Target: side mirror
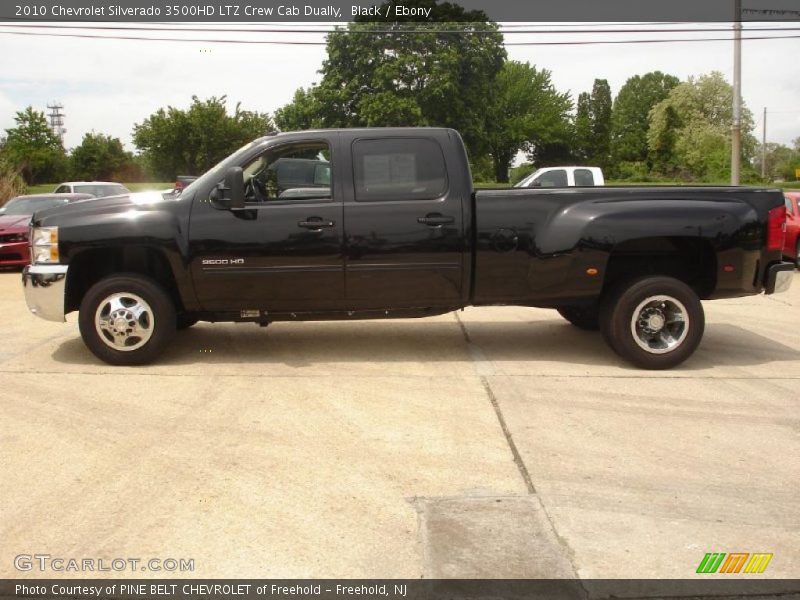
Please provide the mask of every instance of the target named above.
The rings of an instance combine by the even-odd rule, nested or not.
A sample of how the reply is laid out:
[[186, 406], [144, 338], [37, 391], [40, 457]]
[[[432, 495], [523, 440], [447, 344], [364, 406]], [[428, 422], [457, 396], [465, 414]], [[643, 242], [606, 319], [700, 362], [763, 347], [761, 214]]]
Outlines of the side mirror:
[[243, 210], [245, 207], [244, 188], [243, 171], [241, 167], [231, 167], [225, 172], [224, 182], [212, 191], [212, 199], [230, 210]]

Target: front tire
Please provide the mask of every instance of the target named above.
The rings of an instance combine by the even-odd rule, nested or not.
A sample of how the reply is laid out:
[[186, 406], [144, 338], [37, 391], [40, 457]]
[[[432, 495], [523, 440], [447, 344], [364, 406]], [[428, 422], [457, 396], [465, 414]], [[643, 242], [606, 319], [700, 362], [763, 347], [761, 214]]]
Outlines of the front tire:
[[636, 366], [646, 369], [669, 369], [681, 363], [694, 353], [702, 338], [705, 324], [703, 307], [696, 293], [684, 283], [674, 278], [659, 276], [639, 279], [620, 286], [608, 295], [601, 310], [600, 323], [602, 334], [609, 346], [621, 356]]
[[151, 362], [162, 352], [176, 333], [176, 312], [172, 300], [162, 287], [149, 278], [134, 274], [124, 274], [104, 278], [91, 287], [82, 300], [79, 313], [79, 328], [84, 342], [93, 354], [108, 364], [117, 365], [139, 365]]

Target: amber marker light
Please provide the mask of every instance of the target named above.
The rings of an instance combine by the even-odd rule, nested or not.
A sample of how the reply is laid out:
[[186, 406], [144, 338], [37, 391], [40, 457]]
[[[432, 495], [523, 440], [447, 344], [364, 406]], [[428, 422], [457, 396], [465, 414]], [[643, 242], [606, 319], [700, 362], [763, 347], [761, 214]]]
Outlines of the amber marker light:
[[590, 276], [594, 276], [598, 274], [599, 272], [600, 271], [596, 268], [592, 267], [586, 269], [586, 274]]

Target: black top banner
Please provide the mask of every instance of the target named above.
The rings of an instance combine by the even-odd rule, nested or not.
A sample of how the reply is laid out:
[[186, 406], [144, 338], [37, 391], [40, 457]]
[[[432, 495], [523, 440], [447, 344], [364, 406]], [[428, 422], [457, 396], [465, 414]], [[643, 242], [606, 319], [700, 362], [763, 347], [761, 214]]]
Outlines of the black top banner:
[[[448, 9], [433, 0], [397, 0], [389, 4], [376, 0], [3, 0], [0, 4], [0, 21], [55, 22], [348, 22], [361, 15], [387, 21], [400, 20], [419, 22], [441, 21]], [[800, 21], [800, 0], [617, 0], [451, 0], [466, 9], [483, 11], [490, 19], [500, 22], [675, 22]]]

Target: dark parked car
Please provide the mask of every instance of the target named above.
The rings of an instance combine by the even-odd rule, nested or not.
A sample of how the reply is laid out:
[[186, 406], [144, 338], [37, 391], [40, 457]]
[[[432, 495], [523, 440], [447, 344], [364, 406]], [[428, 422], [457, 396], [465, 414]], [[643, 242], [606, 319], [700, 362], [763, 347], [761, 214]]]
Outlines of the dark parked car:
[[[27, 268], [22, 279], [29, 308], [44, 319], [63, 321], [65, 313], [78, 310], [81, 335], [91, 351], [110, 364], [139, 364], [153, 360], [179, 329], [198, 321], [250, 321], [264, 326], [274, 321], [419, 317], [445, 313], [469, 305], [515, 305], [553, 308], [579, 328], [600, 330], [611, 348], [637, 366], [656, 369], [672, 367], [692, 355], [704, 332], [703, 300], [780, 292], [790, 286], [795, 265], [781, 261], [785, 227], [784, 195], [778, 190], [734, 187], [607, 187], [474, 190], [465, 149], [459, 134], [451, 129], [400, 129], [327, 130], [279, 134], [258, 139], [221, 162], [178, 197], [116, 197], [82, 203], [71, 210], [56, 208], [35, 215], [32, 244], [44, 259]], [[333, 176], [309, 188], [307, 176], [295, 181], [273, 176], [285, 159], [324, 162]], [[293, 188], [304, 192], [294, 197], [286, 196]]]
[[68, 202], [93, 197], [86, 194], [39, 194], [35, 195], [20, 196], [9, 200], [0, 210], [0, 267], [21, 266], [29, 264], [30, 260], [30, 253], [28, 245], [29, 226], [32, 215], [37, 211], [62, 205]]

